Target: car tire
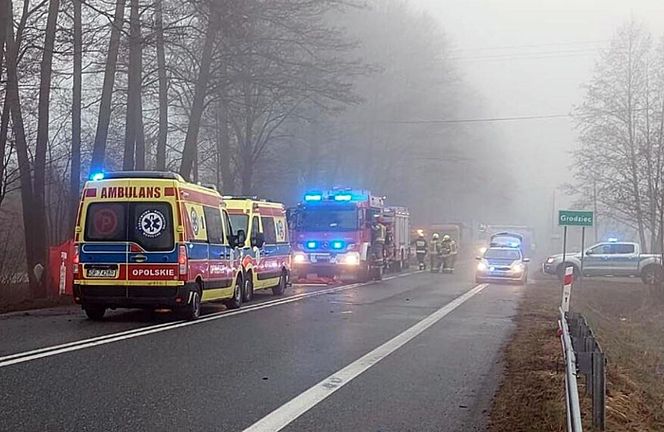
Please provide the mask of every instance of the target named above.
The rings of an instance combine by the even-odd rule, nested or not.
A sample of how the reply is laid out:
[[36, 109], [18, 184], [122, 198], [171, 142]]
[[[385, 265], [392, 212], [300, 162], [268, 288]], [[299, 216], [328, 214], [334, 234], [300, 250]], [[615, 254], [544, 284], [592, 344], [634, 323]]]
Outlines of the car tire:
[[254, 293], [253, 278], [253, 274], [249, 272], [243, 282], [243, 286], [242, 293], [243, 298], [242, 299], [243, 303], [249, 302], [253, 300]]
[[244, 283], [242, 278], [239, 278], [236, 284], [234, 292], [232, 298], [227, 300], [224, 302], [225, 306], [229, 309], [239, 309], [242, 304]]
[[365, 261], [363, 264], [361, 261], [360, 267], [357, 271], [357, 278], [358, 282], [363, 283], [370, 281], [371, 277], [371, 266], [369, 262]]
[[280, 276], [278, 285], [272, 287], [272, 292], [274, 296], [282, 296], [285, 292], [288, 283], [287, 278], [287, 274], [284, 270]]
[[88, 318], [93, 321], [102, 321], [104, 317], [106, 311], [106, 307], [102, 305], [87, 305], [83, 307], [83, 308]]
[[642, 282], [647, 285], [656, 285], [662, 282], [663, 278], [663, 272], [661, 267], [652, 263], [651, 265], [648, 265], [642, 270], [641, 275]]
[[191, 297], [191, 301], [186, 305], [182, 308], [181, 313], [183, 319], [189, 321], [194, 321], [200, 317], [201, 309], [201, 292], [200, 287], [192, 291]]

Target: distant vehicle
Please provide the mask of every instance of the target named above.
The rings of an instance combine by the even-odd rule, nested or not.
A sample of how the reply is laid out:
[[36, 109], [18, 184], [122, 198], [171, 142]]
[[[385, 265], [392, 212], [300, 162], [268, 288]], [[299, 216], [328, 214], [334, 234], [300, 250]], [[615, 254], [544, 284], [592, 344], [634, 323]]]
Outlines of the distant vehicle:
[[[639, 243], [629, 242], [603, 242], [592, 246], [584, 251], [583, 276], [640, 277], [645, 284], [655, 284], [664, 280], [663, 276], [661, 255], [655, 254], [642, 254]], [[547, 258], [542, 267], [545, 274], [557, 275], [561, 279], [564, 275], [565, 267], [562, 254], [556, 254]], [[568, 266], [572, 266], [576, 277], [580, 276], [581, 270], [581, 252], [567, 254], [565, 259]]]
[[488, 225], [484, 227], [484, 245], [481, 246], [480, 253], [483, 253], [488, 247], [495, 246], [518, 247], [521, 251], [524, 257], [531, 257], [535, 252], [534, 234], [532, 228], [525, 226], [495, 225]]
[[239, 247], [245, 286], [243, 290], [244, 301], [251, 301], [254, 290], [271, 289], [274, 295], [283, 295], [289, 283], [291, 253], [285, 208], [283, 204], [253, 197], [223, 197], [229, 215], [231, 228], [236, 236], [246, 239]]
[[245, 239], [235, 237], [230, 233], [227, 213], [224, 209], [222, 198], [215, 188], [188, 183], [178, 174], [161, 172], [138, 172], [97, 173], [84, 185], [74, 237], [74, 300], [80, 304], [90, 319], [101, 320], [108, 308], [169, 308], [180, 312], [186, 320], [199, 318], [201, 301], [223, 301], [230, 308], [239, 308], [242, 303], [243, 277], [236, 248]]
[[528, 268], [527, 263], [531, 260], [524, 258], [520, 249], [509, 247], [489, 247], [482, 256], [476, 257], [479, 262], [476, 271], [476, 282], [481, 283], [495, 281], [505, 281], [516, 282], [522, 285], [527, 284], [528, 272]]

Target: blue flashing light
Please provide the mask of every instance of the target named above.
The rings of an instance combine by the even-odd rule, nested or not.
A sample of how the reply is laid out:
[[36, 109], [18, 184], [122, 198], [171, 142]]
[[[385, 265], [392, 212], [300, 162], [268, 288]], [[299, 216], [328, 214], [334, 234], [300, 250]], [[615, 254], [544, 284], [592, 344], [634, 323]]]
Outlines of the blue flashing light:
[[93, 181], [100, 181], [104, 179], [104, 173], [102, 172], [91, 173], [90, 179]]
[[310, 202], [317, 202], [322, 200], [322, 195], [320, 194], [306, 194], [304, 198], [305, 201]]
[[306, 247], [309, 249], [316, 249], [317, 247], [317, 242], [315, 241], [309, 241], [306, 243]]
[[618, 242], [618, 238], [612, 237], [610, 238], [608, 238], [608, 242]]
[[351, 201], [353, 198], [353, 196], [349, 194], [338, 194], [340, 195], [335, 195], [334, 199], [336, 200], [334, 201]]
[[345, 244], [343, 241], [332, 241], [331, 244], [332, 249], [336, 250], [340, 250], [344, 248]]

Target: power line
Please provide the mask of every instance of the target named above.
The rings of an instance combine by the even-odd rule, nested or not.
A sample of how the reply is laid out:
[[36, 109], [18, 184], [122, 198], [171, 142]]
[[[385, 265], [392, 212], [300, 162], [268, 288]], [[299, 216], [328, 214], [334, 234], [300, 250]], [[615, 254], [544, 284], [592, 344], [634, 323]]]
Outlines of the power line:
[[451, 60], [459, 60], [463, 61], [466, 60], [489, 59], [519, 59], [538, 58], [561, 57], [573, 56], [583, 54], [594, 54], [598, 52], [596, 48], [585, 48], [583, 49], [557, 50], [525, 52], [521, 53], [514, 52], [514, 53], [491, 54], [474, 56], [464, 56], [450, 57]]
[[571, 118], [570, 114], [553, 114], [549, 115], [536, 115], [524, 116], [502, 117], [477, 118], [461, 119], [450, 119], [428, 120], [406, 120], [384, 121], [378, 121], [378, 123], [391, 124], [448, 124], [471, 123], [489, 123], [493, 122], [516, 121], [548, 119], [565, 118]]
[[530, 48], [535, 48], [563, 46], [583, 45], [596, 44], [601, 44], [609, 42], [609, 40], [590, 40], [586, 41], [576, 41], [560, 42], [536, 44], [517, 45], [505, 46], [482, 47], [472, 48], [456, 48], [449, 50], [452, 52], [477, 51], [511, 50], [513, 49]]

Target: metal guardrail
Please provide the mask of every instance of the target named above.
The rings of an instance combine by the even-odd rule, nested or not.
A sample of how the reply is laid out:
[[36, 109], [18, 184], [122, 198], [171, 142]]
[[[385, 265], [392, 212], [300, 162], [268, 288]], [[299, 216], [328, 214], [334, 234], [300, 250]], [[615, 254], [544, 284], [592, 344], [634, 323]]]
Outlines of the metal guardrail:
[[577, 381], [577, 368], [576, 355], [573, 347], [567, 322], [567, 318], [565, 313], [561, 308], [559, 309], [560, 315], [559, 324], [561, 343], [565, 359], [565, 394], [566, 398], [567, 432], [582, 432], [583, 429], [581, 419], [581, 414]]
[[592, 423], [594, 427], [601, 431], [605, 430], [606, 408], [606, 358], [595, 336], [584, 317], [577, 313], [566, 313], [560, 308], [559, 326], [561, 335], [561, 342], [565, 359], [565, 378], [567, 413], [567, 430], [571, 432], [582, 432], [581, 415], [577, 382], [578, 373], [585, 377], [585, 388], [586, 394], [592, 397]]
[[586, 394], [592, 397], [592, 425], [601, 431], [605, 430], [606, 408], [606, 358], [592, 330], [583, 316], [577, 313], [571, 312], [567, 315], [570, 334], [576, 357], [578, 371], [585, 376], [585, 385]]

